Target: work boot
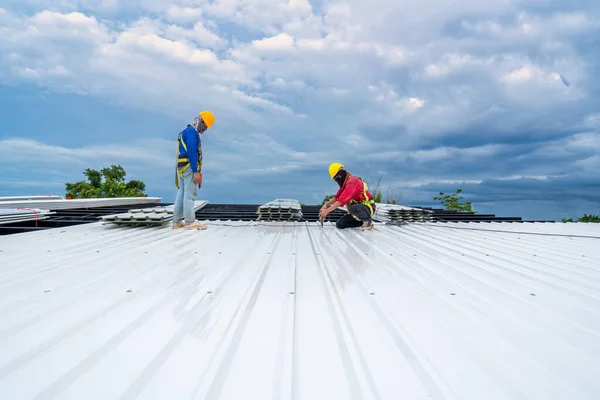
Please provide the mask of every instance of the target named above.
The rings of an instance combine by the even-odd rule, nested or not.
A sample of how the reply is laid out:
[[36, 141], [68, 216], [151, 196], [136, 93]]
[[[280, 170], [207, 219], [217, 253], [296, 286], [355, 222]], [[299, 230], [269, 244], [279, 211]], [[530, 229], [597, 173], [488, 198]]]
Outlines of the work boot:
[[181, 221], [177, 223], [175, 223], [172, 225], [172, 229], [180, 229], [185, 227], [185, 223]]
[[195, 221], [195, 222], [189, 225], [185, 226], [185, 229], [188, 230], [198, 229], [199, 230], [204, 230], [208, 228], [207, 226], [202, 224], [198, 221]]
[[372, 220], [368, 220], [363, 222], [362, 230], [364, 231], [368, 230], [372, 230], [374, 226]]

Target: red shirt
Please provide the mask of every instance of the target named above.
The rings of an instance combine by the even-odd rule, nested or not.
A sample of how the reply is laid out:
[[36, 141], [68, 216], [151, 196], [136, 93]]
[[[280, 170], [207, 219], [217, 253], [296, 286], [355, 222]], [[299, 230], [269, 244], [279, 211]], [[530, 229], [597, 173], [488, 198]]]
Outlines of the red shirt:
[[[350, 175], [348, 175], [345, 185], [340, 188], [334, 197], [338, 201], [345, 205], [352, 200], [359, 202], [365, 200], [363, 193], [364, 189], [363, 182], [357, 177]], [[366, 191], [368, 199], [372, 199], [372, 194], [368, 191]]]

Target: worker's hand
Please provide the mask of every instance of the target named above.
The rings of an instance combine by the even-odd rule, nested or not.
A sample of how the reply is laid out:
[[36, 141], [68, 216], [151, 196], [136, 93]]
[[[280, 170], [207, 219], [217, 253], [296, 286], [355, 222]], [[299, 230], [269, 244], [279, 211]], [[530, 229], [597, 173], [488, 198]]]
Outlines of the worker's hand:
[[328, 208], [322, 208], [320, 211], [319, 215], [320, 219], [325, 219], [330, 212]]
[[199, 173], [194, 173], [193, 180], [195, 184], [201, 185], [202, 183], [202, 173], [198, 172]]

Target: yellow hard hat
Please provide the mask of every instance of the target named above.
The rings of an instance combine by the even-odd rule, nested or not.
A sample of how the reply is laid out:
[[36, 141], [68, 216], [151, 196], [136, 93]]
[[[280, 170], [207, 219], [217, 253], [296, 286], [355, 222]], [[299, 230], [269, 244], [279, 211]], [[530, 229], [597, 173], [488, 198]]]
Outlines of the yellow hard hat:
[[339, 163], [331, 163], [329, 167], [329, 174], [332, 180], [342, 167], [343, 169], [344, 167], [344, 165]]
[[207, 127], [207, 128], [211, 128], [215, 120], [215, 117], [213, 113], [205, 110], [205, 111], [200, 112], [200, 116], [205, 123]]

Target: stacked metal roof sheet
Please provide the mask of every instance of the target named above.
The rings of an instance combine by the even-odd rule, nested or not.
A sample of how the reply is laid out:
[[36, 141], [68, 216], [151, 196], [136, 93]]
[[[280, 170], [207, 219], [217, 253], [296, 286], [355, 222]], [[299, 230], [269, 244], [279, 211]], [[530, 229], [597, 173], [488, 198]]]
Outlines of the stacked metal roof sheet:
[[32, 196], [0, 196], [0, 202], [13, 201], [37, 200], [60, 200], [65, 198], [61, 196], [49, 195], [34, 195]]
[[167, 206], [162, 206], [143, 208], [138, 208], [129, 210], [130, 212], [135, 213], [166, 213], [173, 214], [174, 209], [174, 205], [169, 205]]
[[5, 201], [0, 201], [0, 208], [41, 208], [51, 210], [79, 209], [104, 207], [122, 205], [128, 205], [128, 206], [156, 204], [160, 203], [161, 197], [129, 197], [127, 198], [101, 198], [79, 199], [28, 199]]
[[50, 217], [48, 216], [56, 213], [48, 210], [40, 209], [4, 209], [0, 208], [0, 224], [9, 224], [21, 222], [32, 221], [36, 221], [46, 219]]
[[303, 219], [302, 208], [298, 200], [292, 199], [276, 199], [260, 206], [259, 205], [257, 212], [259, 221], [300, 221]]
[[[124, 213], [102, 216], [101, 219], [104, 223], [133, 226], [140, 225], [162, 225], [172, 221], [173, 215], [174, 205], [159, 207], [153, 207], [142, 209], [131, 209], [128, 213]], [[202, 200], [196, 200], [194, 204], [194, 213], [208, 204], [208, 201]]]
[[377, 221], [393, 224], [400, 224], [414, 222], [424, 222], [433, 220], [433, 212], [429, 210], [424, 210], [422, 209], [393, 204], [376, 203], [376, 212], [373, 218]]

